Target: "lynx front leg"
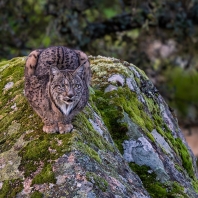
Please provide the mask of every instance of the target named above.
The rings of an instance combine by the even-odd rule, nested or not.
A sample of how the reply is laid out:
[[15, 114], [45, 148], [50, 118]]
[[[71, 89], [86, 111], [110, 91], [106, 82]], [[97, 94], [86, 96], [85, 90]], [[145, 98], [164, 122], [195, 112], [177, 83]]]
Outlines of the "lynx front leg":
[[58, 122], [59, 132], [62, 134], [71, 132], [73, 129], [74, 128], [72, 124], [71, 124], [73, 119], [76, 115], [77, 114], [82, 110], [85, 105], [83, 106], [80, 107], [82, 108], [77, 108], [72, 111], [71, 112], [67, 117], [66, 119], [61, 121], [62, 122]]
[[72, 124], [68, 124], [58, 123], [58, 126], [60, 134], [63, 134], [71, 132], [73, 128], [73, 125]]
[[59, 131], [58, 128], [57, 124], [53, 124], [51, 125], [44, 125], [43, 127], [43, 131], [47, 133], [57, 133]]
[[53, 121], [48, 119], [49, 118], [44, 118], [43, 121], [44, 122], [43, 131], [47, 133], [55, 133], [59, 131], [57, 123]]

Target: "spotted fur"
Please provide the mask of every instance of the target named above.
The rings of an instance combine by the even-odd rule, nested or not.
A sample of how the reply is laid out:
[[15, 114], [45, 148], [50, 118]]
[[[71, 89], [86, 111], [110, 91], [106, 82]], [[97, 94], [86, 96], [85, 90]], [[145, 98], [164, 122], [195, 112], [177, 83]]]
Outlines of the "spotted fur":
[[90, 83], [91, 77], [91, 73], [90, 66], [87, 55], [80, 51], [76, 50], [72, 50], [65, 47], [52, 47], [42, 50], [36, 50], [30, 53], [26, 61], [25, 72], [25, 93], [28, 100], [30, 104], [37, 113], [42, 119], [44, 123], [43, 131], [48, 133], [52, 133], [56, 132], [65, 133], [70, 132], [73, 128], [71, 122], [74, 116], [84, 108], [87, 103], [89, 95], [88, 87]]

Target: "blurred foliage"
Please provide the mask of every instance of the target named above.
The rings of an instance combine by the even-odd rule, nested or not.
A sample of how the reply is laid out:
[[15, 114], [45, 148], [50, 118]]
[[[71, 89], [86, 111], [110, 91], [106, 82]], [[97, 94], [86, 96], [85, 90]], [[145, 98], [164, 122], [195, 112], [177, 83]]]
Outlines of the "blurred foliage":
[[167, 79], [166, 87], [169, 94], [169, 101], [171, 106], [175, 108], [178, 112], [176, 113], [179, 115], [179, 119], [182, 120], [186, 120], [185, 124], [190, 126], [191, 125], [196, 123], [197, 124], [198, 113], [197, 108], [198, 110], [198, 93], [197, 89], [198, 81], [198, 75], [197, 71], [193, 70], [184, 71], [182, 68], [171, 68], [167, 69], [165, 75]]
[[[82, 50], [89, 54], [98, 55], [110, 56], [131, 62], [147, 72], [147, 74], [153, 81], [163, 95], [177, 110], [178, 115], [189, 115], [188, 111], [197, 110], [198, 102], [198, 94], [196, 94], [195, 88], [198, 76], [197, 75], [198, 66], [197, 62], [198, 40], [198, 0], [113, 0], [109, 1], [99, 0], [18, 0], [14, 2], [11, 0], [0, 0], [0, 60], [5, 59], [9, 59], [15, 56], [27, 55], [30, 51], [36, 48], [42, 48], [54, 45], [62, 45]], [[177, 102], [172, 102], [174, 98]]]

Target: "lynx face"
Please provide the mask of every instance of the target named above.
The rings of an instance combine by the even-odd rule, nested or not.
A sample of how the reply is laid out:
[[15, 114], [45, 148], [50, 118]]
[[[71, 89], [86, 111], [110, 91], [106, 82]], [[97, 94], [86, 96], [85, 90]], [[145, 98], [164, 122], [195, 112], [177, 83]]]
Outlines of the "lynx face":
[[47, 133], [54, 133], [58, 132], [62, 134], [67, 133], [72, 131], [73, 127], [71, 123], [73, 118], [85, 107], [88, 101], [89, 95], [89, 88], [91, 77], [90, 63], [86, 54], [80, 51], [76, 50], [72, 50], [68, 48], [61, 46], [54, 46], [46, 49], [42, 49], [36, 50], [30, 53], [26, 62], [25, 71], [25, 90], [26, 96], [30, 104], [36, 112], [42, 119], [44, 123], [43, 131]]
[[60, 71], [56, 68], [52, 68], [50, 78], [51, 78], [49, 86], [50, 86], [50, 94], [54, 103], [58, 107], [61, 112], [67, 116], [75, 107], [81, 98], [84, 88], [83, 82], [80, 76], [82, 72], [82, 68], [78, 68], [77, 70], [73, 72], [69, 71], [69, 72], [64, 71]]

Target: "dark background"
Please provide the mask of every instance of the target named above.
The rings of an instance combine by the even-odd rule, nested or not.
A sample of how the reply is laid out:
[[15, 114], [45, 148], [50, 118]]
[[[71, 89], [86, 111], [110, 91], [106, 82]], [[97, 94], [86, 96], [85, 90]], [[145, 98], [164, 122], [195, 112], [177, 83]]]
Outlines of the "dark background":
[[19, 0], [15, 1], [11, 0], [0, 0], [0, 60], [10, 59], [17, 56], [26, 56], [32, 50], [38, 48], [44, 48], [55, 45], [63, 45], [71, 48], [80, 49], [88, 54], [115, 57], [132, 63], [143, 69], [159, 90], [179, 119], [179, 123], [181, 127], [186, 129], [188, 133], [198, 132], [198, 63], [198, 58], [197, 54], [198, 48], [198, 0], [192, 0], [113, 0], [109, 1], [103, 0]]

